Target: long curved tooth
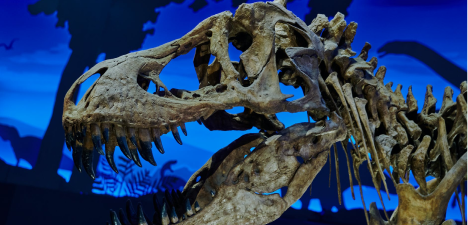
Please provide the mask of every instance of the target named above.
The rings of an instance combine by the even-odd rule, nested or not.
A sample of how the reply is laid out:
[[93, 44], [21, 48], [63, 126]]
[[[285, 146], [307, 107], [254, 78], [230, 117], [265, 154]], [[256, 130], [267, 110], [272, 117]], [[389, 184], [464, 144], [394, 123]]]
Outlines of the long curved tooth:
[[138, 144], [136, 139], [135, 128], [130, 127], [128, 128], [127, 129], [129, 136], [129, 138], [131, 142], [136, 147], [138, 147]]
[[201, 118], [196, 120], [199, 125], [202, 125], [202, 121]]
[[83, 144], [80, 139], [79, 141], [78, 138], [75, 142], [75, 144], [73, 147], [72, 157], [74, 162], [75, 167], [77, 168], [80, 173], [81, 173], [82, 155], [83, 148]]
[[138, 151], [136, 145], [131, 142], [127, 136], [127, 140], [126, 140], [128, 144], [129, 150], [131, 157], [131, 158], [135, 163], [137, 166], [142, 167], [138, 154]]
[[109, 141], [109, 135], [110, 125], [106, 123], [102, 123], [104, 124], [101, 124], [102, 129], [105, 142], [108, 143]]
[[123, 209], [121, 207], [119, 210], [118, 217], [119, 215], [119, 220], [125, 225], [131, 224], [128, 219]]
[[194, 214], [192, 210], [192, 207], [191, 207], [189, 199], [187, 199], [186, 202], [185, 206], [187, 215], [190, 216], [192, 216]]
[[167, 207], [165, 202], [164, 202], [162, 207], [161, 214], [161, 223], [162, 225], [166, 225], [170, 224], [170, 220], [167, 212]]
[[138, 204], [137, 216], [138, 224], [139, 225], [148, 225], [148, 223], [145, 218], [143, 210], [141, 204]]
[[172, 196], [167, 188], [165, 191], [165, 199], [168, 205], [169, 210], [170, 209], [174, 206], [172, 198]]
[[160, 130], [155, 128], [152, 128], [153, 140], [154, 143], [160, 153], [163, 154], [165, 153], [160, 137]]
[[171, 193], [174, 205], [174, 207], [179, 208], [180, 202], [179, 203], [179, 198], [175, 190], [173, 189]]
[[155, 166], [157, 165], [154, 159], [152, 152], [151, 135], [149, 130], [147, 129], [139, 129], [138, 131], [140, 144], [141, 148], [138, 149], [141, 156], [147, 161], [151, 164]]
[[134, 208], [132, 202], [129, 200], [127, 200], [126, 205], [126, 212], [128, 217], [130, 218], [131, 222], [134, 222], [134, 218], [136, 217], [137, 213]]
[[81, 127], [81, 131], [83, 138], [86, 136], [87, 126], [82, 124]]
[[201, 209], [197, 200], [196, 202], [195, 200], [194, 207], [197, 213], [198, 212], [201, 210]]
[[114, 159], [114, 155], [116, 143], [116, 140], [114, 136], [113, 135], [109, 141], [108, 139], [106, 146], [105, 144], [106, 158], [107, 160], [112, 169], [117, 173], [119, 173], [119, 172], [115, 164]]
[[114, 212], [116, 211], [110, 210], [110, 215], [111, 223], [109, 224], [114, 225], [121, 225], [121, 224], [116, 213]]
[[186, 128], [185, 123], [181, 123], [180, 126], [181, 129], [184, 135], [187, 136], [187, 132]]
[[177, 126], [173, 125], [174, 126], [170, 127], [175, 140], [181, 145], [182, 145], [182, 141], [178, 132]]
[[172, 207], [170, 218], [171, 222], [175, 224], [176, 223], [178, 222], [178, 217], [175, 210], [175, 207]]
[[114, 127], [115, 133], [117, 140], [119, 146], [122, 152], [128, 159], [132, 159], [129, 148], [127, 142], [126, 133], [123, 127], [119, 125], [115, 125]]
[[69, 151], [70, 151], [73, 145], [73, 143], [75, 140], [73, 132], [73, 130], [72, 126], [70, 126], [65, 128], [65, 139], [66, 145]]
[[104, 152], [102, 148], [101, 137], [101, 131], [98, 125], [96, 124], [90, 124], [91, 131], [92, 137], [92, 141], [94, 145], [94, 146], [100, 155], [104, 155]]
[[83, 165], [85, 170], [90, 177], [94, 180], [95, 178], [95, 173], [93, 167], [93, 153], [94, 147], [92, 142], [92, 138], [90, 132], [87, 132], [84, 140], [82, 156]]
[[153, 194], [153, 206], [156, 212], [159, 213], [160, 211], [159, 201], [156, 194]]

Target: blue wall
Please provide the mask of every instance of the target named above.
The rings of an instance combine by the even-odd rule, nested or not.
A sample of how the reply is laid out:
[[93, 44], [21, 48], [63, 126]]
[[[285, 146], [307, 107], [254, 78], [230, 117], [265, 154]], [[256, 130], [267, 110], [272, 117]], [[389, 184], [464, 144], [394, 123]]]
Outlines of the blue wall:
[[[438, 97], [437, 109], [441, 106], [444, 88], [451, 85], [455, 98], [460, 92], [457, 84], [449, 83], [461, 70], [466, 81], [467, 55], [467, 2], [462, 0], [378, 0], [329, 1], [331, 4], [310, 0], [294, 0], [286, 6], [302, 19], [314, 18], [306, 15], [322, 9], [327, 12], [341, 11], [346, 14], [346, 22], [355, 21], [359, 24], [352, 48], [358, 53], [366, 41], [373, 45], [369, 55], [378, 57], [379, 64], [388, 67], [385, 81], [403, 84], [403, 95], [406, 96], [408, 86], [412, 85], [414, 94], [421, 110], [427, 84], [432, 84], [434, 96]], [[0, 4], [0, 43], [5, 43], [0, 48], [0, 161], [9, 166], [32, 170], [37, 163], [41, 142], [50, 121], [58, 87], [63, 71], [69, 60], [73, 48], [72, 35], [79, 36], [72, 23], [62, 11], [48, 8], [34, 16], [28, 6], [38, 2], [34, 0], [2, 0]], [[169, 134], [162, 137], [167, 154], [156, 156], [157, 168], [143, 161], [143, 168], [133, 167], [126, 168], [128, 173], [112, 174], [104, 158], [100, 158], [97, 168], [97, 178], [89, 188], [96, 194], [105, 194], [119, 197], [128, 196], [136, 197], [168, 188], [181, 188], [190, 175], [205, 163], [211, 155], [243, 134], [259, 131], [255, 128], [249, 131], [209, 132], [205, 127], [193, 122], [187, 124], [188, 137], [183, 137], [184, 146], [179, 146]], [[151, 48], [181, 37], [204, 19], [216, 13], [228, 10], [234, 13], [233, 5], [241, 3], [237, 0], [169, 0], [155, 7], [152, 21], [141, 22], [136, 29], [146, 32], [143, 41], [127, 51], [135, 51]], [[162, 72], [162, 80], [170, 88], [197, 89], [198, 83], [192, 64], [194, 51], [172, 61]], [[348, 210], [362, 207], [359, 195], [353, 202], [349, 187], [343, 190], [344, 206], [326, 206], [316, 198], [299, 201], [291, 207], [297, 209], [306, 208], [314, 212]], [[72, 174], [78, 172], [73, 167], [70, 152], [64, 147], [53, 150], [63, 155], [57, 173], [64, 182], [69, 182]], [[277, 116], [287, 126], [307, 120], [304, 113], [293, 114], [282, 113]], [[404, 46], [416, 46], [437, 56], [435, 61], [431, 61]], [[450, 204], [447, 217], [462, 220], [457, 205]], [[376, 190], [372, 187], [365, 187], [367, 202], [376, 201]], [[102, 51], [91, 61], [100, 62], [110, 55], [109, 50]], [[116, 164], [128, 166], [120, 151], [116, 151]], [[386, 210], [393, 210], [397, 204], [397, 195], [392, 195]], [[82, 85], [79, 95], [83, 96], [84, 90], [95, 81], [91, 78]], [[152, 179], [143, 181], [137, 177], [142, 174], [151, 175]], [[231, 48], [231, 58], [238, 59], [240, 53]], [[101, 38], [97, 33], [86, 38], [92, 40]], [[301, 95], [297, 90], [284, 88], [290, 93]], [[134, 183], [151, 185], [136, 189]], [[441, 72], [439, 65], [449, 69]]]

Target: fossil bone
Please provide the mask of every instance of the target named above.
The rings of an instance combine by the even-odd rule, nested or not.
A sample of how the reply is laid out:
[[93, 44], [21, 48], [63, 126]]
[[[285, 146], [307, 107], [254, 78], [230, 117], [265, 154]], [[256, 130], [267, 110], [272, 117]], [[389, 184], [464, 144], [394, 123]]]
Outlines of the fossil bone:
[[[350, 151], [354, 175], [359, 186], [367, 224], [449, 224], [453, 221], [444, 221], [448, 202], [456, 187], [466, 181], [466, 81], [460, 85], [461, 93], [453, 103], [451, 88], [445, 88], [441, 110], [436, 112], [432, 86], [428, 85], [423, 109], [420, 114], [410, 85], [405, 102], [400, 85], [392, 92], [393, 82], [384, 83], [386, 67], [381, 65], [373, 76], [378, 63], [374, 56], [368, 61], [370, 44], [366, 43], [358, 56], [351, 48], [358, 24], [354, 22], [347, 24], [342, 13], [337, 13], [331, 21], [320, 13], [309, 26], [285, 8], [286, 0], [275, 0], [274, 2], [242, 4], [233, 16], [230, 12], [222, 12], [206, 19], [181, 38], [154, 48], [125, 55], [99, 63], [84, 74], [72, 85], [64, 100], [63, 124], [67, 147], [73, 150], [72, 155], [76, 167], [81, 173], [81, 164], [93, 180], [95, 175], [92, 163], [95, 152], [104, 155], [114, 171], [119, 172], [113, 158], [118, 145], [125, 156], [141, 166], [140, 157], [156, 166], [156, 161], [151, 148], [153, 142], [161, 155], [171, 149], [164, 149], [160, 136], [170, 132], [179, 144], [183, 143], [178, 130], [187, 135], [185, 123], [196, 121], [211, 130], [246, 130], [256, 126], [261, 133], [244, 135], [216, 153], [190, 178], [182, 191], [166, 190], [162, 201], [155, 196], [153, 202], [156, 211], [152, 220], [145, 216], [140, 204], [136, 211], [129, 201], [125, 211], [110, 212], [111, 224], [265, 224], [277, 219], [289, 207], [301, 197], [330, 157], [330, 147], [334, 145], [339, 200], [341, 205], [341, 192], [336, 143], [341, 143], [346, 154], [350, 184], [352, 188], [352, 176], [346, 147], [348, 140], [353, 139], [357, 142]], [[159, 77], [165, 66], [173, 59], [196, 48], [193, 62], [199, 83], [199, 90], [168, 89]], [[365, 160], [384, 209], [386, 221], [380, 216], [374, 201], [367, 212], [358, 168]], [[390, 186], [395, 184], [400, 204], [391, 217], [387, 215], [380, 191], [382, 181], [388, 194], [387, 182], [383, 170], [390, 171], [393, 166]], [[281, 112], [306, 112], [317, 123], [299, 123], [286, 128], [275, 115]], [[76, 105], [73, 99], [80, 84], [97, 72], [101, 75]], [[291, 101], [280, 90], [280, 83], [302, 89], [304, 97]], [[239, 62], [230, 61], [228, 47], [230, 42], [242, 52]], [[409, 173], [413, 173], [420, 187], [416, 189], [408, 183]], [[281, 198], [278, 194], [266, 195], [283, 187], [288, 187], [287, 194]], [[224, 110], [244, 106], [244, 112], [232, 115]], [[156, 85], [155, 93], [147, 93], [150, 85]], [[433, 180], [425, 182], [428, 175], [435, 176]], [[464, 213], [464, 194], [462, 190], [462, 209]], [[211, 56], [216, 58], [209, 64]]]

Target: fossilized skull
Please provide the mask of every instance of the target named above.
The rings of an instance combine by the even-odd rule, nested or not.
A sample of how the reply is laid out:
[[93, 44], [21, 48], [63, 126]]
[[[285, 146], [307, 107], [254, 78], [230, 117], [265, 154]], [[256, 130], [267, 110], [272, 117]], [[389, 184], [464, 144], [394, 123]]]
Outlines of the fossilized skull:
[[[169, 210], [171, 223], [196, 213], [190, 208], [205, 209], [184, 221], [191, 224], [218, 223], [267, 223], [277, 218], [299, 198], [325, 163], [330, 145], [347, 137], [344, 124], [336, 113], [331, 113], [322, 98], [319, 86], [324, 83], [320, 76], [319, 65], [323, 58], [323, 45], [319, 37], [308, 28], [306, 24], [280, 4], [270, 2], [240, 5], [234, 16], [229, 12], [223, 12], [206, 19], [182, 38], [153, 49], [132, 53], [97, 64], [78, 79], [69, 90], [65, 98], [63, 121], [68, 145], [73, 147], [73, 157], [78, 170], [82, 160], [86, 172], [94, 179], [92, 160], [94, 148], [103, 155], [102, 146], [105, 142], [106, 157], [113, 169], [118, 171], [113, 160], [114, 147], [118, 145], [125, 155], [140, 165], [138, 153], [151, 164], [156, 165], [151, 149], [152, 140], [162, 154], [165, 152], [159, 136], [171, 131], [178, 142], [182, 144], [178, 131], [178, 126], [186, 133], [184, 123], [198, 120], [211, 130], [246, 130], [255, 126], [266, 133], [244, 136], [214, 155], [207, 164], [191, 177], [180, 197], [166, 198], [163, 211]], [[168, 90], [158, 77], [162, 70], [173, 59], [188, 52], [195, 47], [194, 65], [200, 84], [198, 91], [190, 91], [175, 89]], [[274, 115], [280, 112], [305, 112], [319, 123], [297, 124], [287, 129]], [[101, 75], [76, 105], [73, 99], [79, 85], [96, 72]], [[291, 101], [286, 100], [293, 96], [283, 94], [280, 89], [280, 82], [303, 90], [304, 97]], [[230, 42], [242, 52], [240, 62], [232, 62], [229, 57], [228, 47]], [[288, 185], [289, 191], [283, 199], [277, 195], [262, 195], [279, 189]], [[239, 106], [245, 107], [244, 113], [230, 114], [223, 110]], [[156, 92], [152, 94], [146, 91], [152, 81], [156, 86]], [[209, 64], [211, 54], [216, 58]], [[220, 210], [224, 211], [223, 216], [216, 214]], [[182, 207], [180, 201], [191, 209]], [[159, 221], [166, 219], [160, 214]], [[332, 119], [325, 121], [328, 115]]]
[[[453, 90], [446, 88], [441, 109], [436, 114], [432, 86], [428, 86], [424, 106], [420, 114], [410, 86], [406, 102], [402, 95], [400, 85], [393, 91], [391, 82], [384, 85], [386, 67], [382, 66], [373, 74], [378, 62], [375, 57], [367, 61], [370, 44], [366, 43], [358, 56], [350, 49], [358, 25], [353, 22], [347, 24], [340, 12], [331, 20], [320, 14], [308, 26], [284, 7], [284, 1], [263, 3], [241, 4], [234, 16], [228, 11], [207, 18], [182, 38], [155, 48], [129, 54], [97, 64], [75, 82], [65, 97], [63, 120], [67, 146], [72, 147], [75, 165], [81, 172], [81, 162], [89, 175], [94, 178], [92, 160], [94, 150], [103, 155], [102, 143], [105, 143], [105, 155], [113, 170], [118, 171], [113, 160], [114, 148], [118, 145], [126, 157], [141, 166], [139, 156], [156, 166], [151, 147], [153, 141], [160, 152], [165, 153], [160, 136], [171, 131], [176, 141], [182, 144], [178, 126], [186, 136], [185, 122], [197, 121], [211, 130], [245, 130], [255, 127], [262, 129], [261, 133], [244, 135], [216, 153], [188, 181], [182, 192], [166, 190], [164, 200], [154, 199], [155, 213], [152, 224], [184, 223], [189, 224], [265, 224], [276, 219], [303, 194], [325, 163], [332, 144], [340, 142], [344, 147], [351, 136], [357, 142], [351, 151], [353, 172], [360, 188], [367, 224], [439, 224], [444, 221], [446, 208], [451, 195], [466, 179], [466, 81], [460, 87], [461, 92], [455, 103], [452, 99]], [[399, 196], [399, 207], [390, 218], [384, 208], [385, 222], [372, 202], [369, 217], [362, 194], [359, 167], [365, 160], [376, 190], [383, 184], [388, 193], [386, 178], [383, 171], [387, 170]], [[158, 76], [173, 58], [187, 53], [195, 47], [194, 65], [200, 88], [194, 91], [167, 88]], [[150, 221], [141, 208], [136, 212], [127, 204], [127, 219], [124, 213], [111, 212], [112, 224], [146, 224]], [[305, 112], [317, 122], [296, 124], [287, 128], [275, 117], [278, 112]], [[100, 76], [76, 106], [73, 99], [80, 84], [97, 72]], [[303, 89], [304, 97], [291, 101], [280, 91], [280, 83]], [[230, 61], [228, 46], [230, 42], [241, 51], [240, 62]], [[408, 183], [409, 170], [413, 173], [421, 188], [416, 189]], [[243, 113], [231, 114], [224, 110], [240, 106], [245, 108]], [[285, 197], [270, 193], [283, 187], [288, 187]], [[337, 171], [338, 196], [341, 203], [340, 177]], [[156, 93], [147, 92], [150, 83], [156, 84]], [[352, 189], [352, 172], [348, 163], [349, 181]], [[425, 182], [428, 175], [435, 176], [433, 181]], [[209, 65], [211, 54], [216, 58]], [[334, 145], [336, 166], [338, 160]], [[377, 191], [382, 203], [382, 195]]]

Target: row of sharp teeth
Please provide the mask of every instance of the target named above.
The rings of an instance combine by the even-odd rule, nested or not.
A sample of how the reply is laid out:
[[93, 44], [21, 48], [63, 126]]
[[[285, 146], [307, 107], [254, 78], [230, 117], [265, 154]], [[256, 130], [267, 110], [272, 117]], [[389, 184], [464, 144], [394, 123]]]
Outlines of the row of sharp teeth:
[[183, 194], [178, 190], [173, 190], [171, 194], [167, 188], [161, 203], [155, 193], [153, 196], [153, 204], [155, 211], [153, 218], [152, 223], [148, 223], [151, 221], [144, 213], [141, 204], [138, 205], [138, 209], [136, 213], [130, 200], [127, 201], [126, 208], [126, 213], [121, 208], [118, 214], [111, 210], [110, 214], [111, 224], [114, 225], [122, 225], [120, 224], [128, 225], [132, 224], [145, 225], [149, 224], [160, 225], [174, 224], [187, 219], [199, 212], [200, 212], [201, 208], [196, 200], [192, 206], [189, 199], [184, 200]]
[[[93, 167], [93, 153], [95, 149], [101, 155], [105, 155], [101, 144], [105, 143], [106, 159], [113, 170], [118, 173], [113, 157], [116, 146], [119, 146], [122, 152], [127, 158], [131, 159], [140, 167], [142, 166], [138, 155], [138, 151], [143, 159], [155, 166], [157, 165], [152, 153], [152, 141], [161, 154], [165, 153], [160, 136], [165, 133], [171, 131], [176, 141], [182, 146], [182, 141], [179, 134], [177, 126], [166, 126], [162, 130], [155, 128], [134, 128], [130, 127], [126, 128], [118, 124], [113, 125], [102, 122], [100, 127], [97, 123], [92, 123], [88, 125], [78, 126], [69, 126], [65, 127], [65, 139], [68, 150], [74, 149], [72, 155], [75, 166], [81, 173], [81, 164], [83, 164], [84, 169], [91, 178], [95, 180], [95, 175]], [[184, 123], [180, 123], [180, 128], [186, 137], [187, 133]], [[202, 124], [201, 120], [197, 120], [198, 124]]]

